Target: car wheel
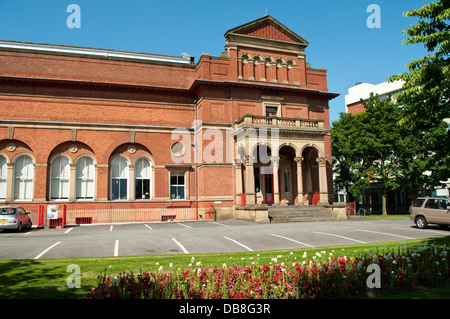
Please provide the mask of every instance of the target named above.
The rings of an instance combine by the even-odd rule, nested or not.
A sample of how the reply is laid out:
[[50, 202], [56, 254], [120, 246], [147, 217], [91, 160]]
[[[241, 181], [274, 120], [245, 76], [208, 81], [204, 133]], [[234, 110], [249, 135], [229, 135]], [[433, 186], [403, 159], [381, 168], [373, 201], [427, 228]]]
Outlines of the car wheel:
[[21, 232], [22, 230], [22, 225], [23, 224], [19, 223], [17, 228], [17, 232]]
[[423, 229], [427, 228], [428, 224], [426, 219], [424, 218], [426, 217], [420, 216], [416, 218], [415, 222], [417, 227], [421, 229]]
[[29, 220], [26, 226], [27, 229], [31, 229], [32, 225], [31, 219], [30, 222]]

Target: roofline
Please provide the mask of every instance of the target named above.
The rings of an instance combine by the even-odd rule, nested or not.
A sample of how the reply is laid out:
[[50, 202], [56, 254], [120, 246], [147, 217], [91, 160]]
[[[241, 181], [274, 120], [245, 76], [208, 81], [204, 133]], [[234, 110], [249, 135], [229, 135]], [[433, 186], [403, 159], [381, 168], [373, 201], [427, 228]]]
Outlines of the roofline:
[[0, 40], [0, 50], [12, 50], [36, 52], [53, 54], [70, 55], [75, 55], [102, 58], [116, 58], [128, 60], [135, 60], [172, 63], [185, 64], [193, 64], [193, 57], [184, 54], [180, 57], [154, 54], [115, 50], [83, 47], [37, 43], [13, 41], [4, 40]]
[[290, 29], [270, 15], [264, 15], [264, 16], [255, 20], [249, 22], [237, 27], [235, 27], [225, 32], [224, 37], [227, 37], [228, 34], [235, 34], [235, 31], [242, 29], [247, 28], [253, 25], [261, 22], [265, 20], [269, 20], [283, 29], [289, 33], [295, 38], [297, 39], [298, 43], [302, 43], [303, 45], [308, 46], [309, 42]]

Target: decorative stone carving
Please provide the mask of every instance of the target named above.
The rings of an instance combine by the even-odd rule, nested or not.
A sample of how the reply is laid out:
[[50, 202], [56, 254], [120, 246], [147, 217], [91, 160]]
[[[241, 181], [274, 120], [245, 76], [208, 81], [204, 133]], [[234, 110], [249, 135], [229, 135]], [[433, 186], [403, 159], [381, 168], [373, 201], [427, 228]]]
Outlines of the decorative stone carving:
[[317, 161], [319, 165], [326, 165], [327, 161], [327, 158], [325, 157], [318, 157], [316, 161]]
[[15, 143], [11, 142], [7, 144], [6, 148], [9, 152], [13, 152], [16, 150], [16, 146]]
[[69, 147], [69, 151], [72, 153], [76, 153], [78, 150], [78, 148], [76, 144], [71, 144]]
[[256, 160], [255, 156], [249, 155], [248, 154], [245, 158], [246, 165], [247, 164], [251, 164], [255, 163], [255, 158]]
[[271, 160], [272, 165], [277, 166], [279, 165], [279, 157], [277, 156], [273, 156], [272, 155]]
[[136, 153], [137, 150], [135, 145], [131, 144], [133, 145], [129, 145], [128, 147], [128, 151], [131, 155], [132, 154]]

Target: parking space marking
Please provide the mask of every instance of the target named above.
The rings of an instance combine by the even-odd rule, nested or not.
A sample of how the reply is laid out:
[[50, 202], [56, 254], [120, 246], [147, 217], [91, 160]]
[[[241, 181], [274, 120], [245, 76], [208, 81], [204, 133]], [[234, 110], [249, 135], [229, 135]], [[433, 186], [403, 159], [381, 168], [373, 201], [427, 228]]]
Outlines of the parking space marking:
[[111, 225], [110, 228], [110, 233], [113, 229], [113, 225]]
[[119, 246], [119, 240], [116, 240], [115, 243], [114, 252], [114, 256], [116, 257], [118, 256]]
[[149, 225], [145, 224], [145, 226], [151, 230], [153, 230]]
[[67, 229], [64, 233], [66, 234], [70, 232], [73, 228], [72, 226], [71, 228]]
[[189, 253], [182, 244], [178, 242], [175, 238], [172, 238], [172, 239], [181, 249], [185, 254], [189, 254]]
[[270, 235], [285, 239], [302, 245], [309, 247], [314, 247], [314, 246], [298, 241], [287, 237], [275, 234], [270, 234]]
[[397, 229], [409, 230], [413, 230], [423, 232], [423, 231], [428, 232], [436, 233], [442, 235], [442, 234], [446, 235], [445, 234], [443, 231], [428, 229], [421, 229], [409, 227], [391, 227]]
[[34, 258], [35, 259], [39, 259], [41, 257], [47, 252], [62, 242], [60, 241], [56, 243], [46, 249]]
[[229, 240], [241, 246], [249, 251], [253, 251], [252, 249], [237, 241], [228, 237], [224, 236], [224, 238]]
[[404, 236], [398, 235], [390, 233], [381, 232], [366, 230], [354, 229], [355, 231], [366, 232], [375, 233], [385, 235], [397, 237], [407, 239], [417, 239], [415, 238]]
[[230, 226], [221, 223], [215, 222], [210, 222], [210, 223], [218, 225], [225, 227], [229, 227]]
[[367, 244], [366, 242], [350, 238], [334, 234], [321, 232], [315, 232], [313, 233], [327, 235], [341, 238], [351, 241], [353, 241], [358, 242], [363, 244]]
[[178, 225], [183, 226], [187, 228], [191, 228], [193, 227], [180, 223], [178, 223]]

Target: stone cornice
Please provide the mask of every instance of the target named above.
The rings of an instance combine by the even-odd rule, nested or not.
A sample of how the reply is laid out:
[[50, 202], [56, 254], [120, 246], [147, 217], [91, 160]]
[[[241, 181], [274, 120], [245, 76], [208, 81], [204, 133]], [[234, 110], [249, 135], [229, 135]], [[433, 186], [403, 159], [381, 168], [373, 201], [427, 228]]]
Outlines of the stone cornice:
[[285, 85], [266, 83], [253, 83], [241, 81], [220, 81], [200, 79], [196, 79], [191, 86], [190, 91], [195, 92], [202, 86], [209, 87], [219, 87], [236, 88], [255, 89], [269, 91], [284, 92], [288, 92], [298, 94], [302, 94], [318, 96], [326, 97], [330, 100], [336, 98], [340, 94], [334, 93], [321, 91], [312, 89], [302, 88], [293, 85], [283, 84]]

